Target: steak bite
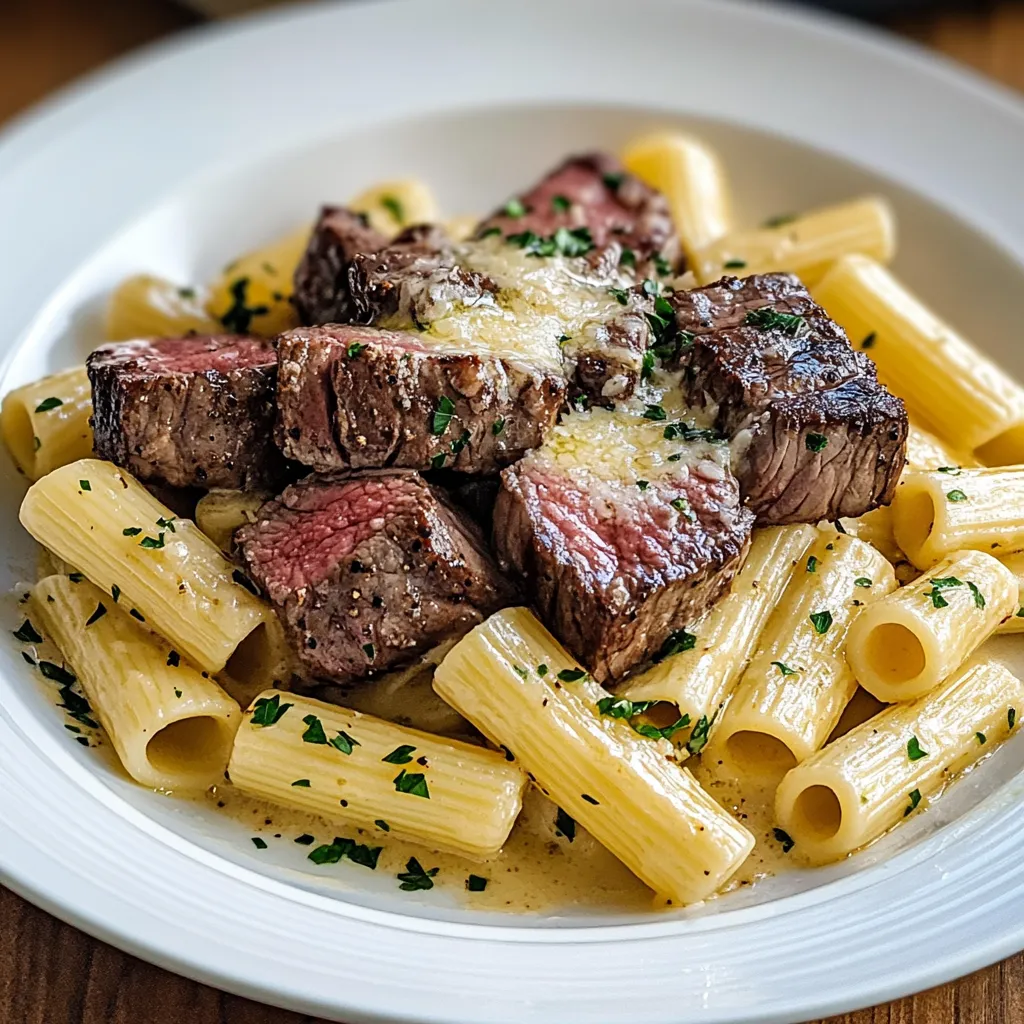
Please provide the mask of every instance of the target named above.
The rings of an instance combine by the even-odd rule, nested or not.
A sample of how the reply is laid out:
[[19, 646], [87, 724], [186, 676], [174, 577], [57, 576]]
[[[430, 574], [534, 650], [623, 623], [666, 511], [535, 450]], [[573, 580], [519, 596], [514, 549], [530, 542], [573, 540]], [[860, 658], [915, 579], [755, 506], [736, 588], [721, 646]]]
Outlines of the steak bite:
[[424, 335], [354, 326], [333, 325], [289, 331], [278, 338], [279, 374], [277, 440], [287, 456], [321, 472], [346, 468], [404, 467], [417, 469], [447, 468], [469, 473], [492, 473], [539, 445], [557, 417], [565, 395], [565, 382], [556, 369], [518, 359], [459, 353]]
[[346, 322], [350, 319], [349, 268], [358, 253], [378, 251], [388, 245], [388, 239], [369, 225], [365, 216], [344, 208], [324, 206], [314, 228], [307, 248], [295, 272], [293, 300], [302, 323], [311, 324]]
[[904, 465], [908, 424], [903, 404], [879, 383], [872, 360], [852, 348], [841, 328], [814, 302], [800, 280], [791, 275], [771, 274], [743, 279], [725, 278], [715, 284], [672, 296], [679, 333], [676, 365], [685, 368], [683, 388], [693, 406], [718, 406], [716, 426], [734, 439], [735, 468], [745, 500], [763, 526], [859, 516], [891, 500]]
[[494, 515], [494, 538], [501, 562], [525, 576], [525, 588], [543, 621], [600, 682], [616, 681], [657, 653], [676, 630], [691, 623], [727, 588], [746, 554], [754, 516], [741, 505], [738, 486], [729, 469], [729, 446], [706, 439], [709, 431], [685, 431], [620, 412], [596, 410], [566, 416], [544, 445], [504, 472]]
[[679, 261], [679, 242], [668, 205], [663, 196], [626, 171], [615, 158], [600, 152], [570, 157], [524, 194], [510, 201], [478, 226], [478, 238], [496, 231], [506, 236], [530, 233], [541, 238], [554, 237], [559, 230], [572, 232], [585, 229], [597, 255], [614, 246], [616, 263], [627, 252], [626, 261], [642, 270], [641, 276], [654, 276], [647, 264], [657, 257], [658, 266], [675, 268]]
[[161, 482], [176, 487], [248, 489], [277, 486], [285, 479], [288, 466], [273, 441], [274, 400], [277, 360], [272, 341], [253, 337], [226, 335], [139, 340], [105, 345], [92, 352], [87, 360], [93, 400], [94, 450], [98, 456], [125, 468], [141, 480]]
[[460, 637], [496, 610], [515, 602], [515, 589], [499, 572], [477, 527], [449, 504], [444, 495], [413, 472], [392, 470], [352, 475], [311, 476], [287, 488], [280, 497], [261, 506], [255, 523], [243, 526], [235, 535], [249, 573], [270, 597], [300, 658], [315, 676], [339, 682], [352, 681], [410, 661], [447, 639]]

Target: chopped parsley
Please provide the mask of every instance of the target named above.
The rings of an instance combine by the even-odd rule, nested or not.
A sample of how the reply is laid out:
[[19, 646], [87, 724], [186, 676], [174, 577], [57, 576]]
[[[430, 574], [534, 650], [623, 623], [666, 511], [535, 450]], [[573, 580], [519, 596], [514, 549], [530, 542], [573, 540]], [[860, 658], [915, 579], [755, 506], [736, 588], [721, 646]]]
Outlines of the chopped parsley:
[[509, 235], [505, 238], [509, 243], [522, 248], [527, 255], [546, 257], [560, 254], [569, 257], [580, 256], [590, 251], [594, 246], [589, 228], [584, 226], [572, 229], [560, 226], [551, 237], [541, 237], [531, 230]]
[[620, 257], [620, 265], [635, 268], [637, 261], [635, 252], [631, 249], [627, 248], [623, 248]]
[[747, 261], [740, 259], [731, 259], [723, 263], [723, 269], [743, 269], [747, 267]]
[[657, 404], [648, 404], [643, 414], [643, 418], [653, 421], [663, 421], [667, 418], [666, 413], [663, 407]]
[[549, 670], [547, 663], [542, 663], [537, 666], [536, 672], [537, 671], [538, 676], [543, 677], [547, 675]]
[[450, 442], [450, 449], [453, 455], [458, 455], [464, 449], [471, 439], [471, 435], [469, 430], [463, 430], [458, 438]]
[[253, 318], [270, 313], [270, 307], [266, 305], [247, 306], [247, 291], [251, 280], [247, 277], [240, 277], [230, 285], [229, 291], [232, 298], [232, 304], [224, 314], [220, 317], [220, 321], [230, 332], [238, 334], [246, 334], [250, 329]]
[[961, 474], [961, 467], [944, 466], [942, 467], [938, 467], [937, 471], [948, 475], [957, 476]]
[[447, 459], [447, 453], [441, 452], [431, 458], [431, 468], [437, 470], [443, 468]]
[[921, 794], [919, 789], [915, 789], [909, 793], [909, 804], [904, 811], [904, 817], [908, 816], [911, 813], [917, 808], [921, 801]]
[[873, 585], [873, 581], [869, 578], [865, 577], [859, 577], [854, 580], [854, 585], [861, 588], [869, 588]]
[[347, 345], [346, 353], [348, 358], [352, 359], [358, 357], [358, 355], [368, 347], [366, 343], [355, 341]]
[[690, 507], [688, 500], [683, 495], [670, 500], [671, 507], [680, 513], [691, 522], [695, 522], [697, 517]]
[[299, 845], [308, 846], [315, 842], [315, 836], [305, 833], [295, 838], [294, 842]]
[[675, 440], [694, 441], [698, 440], [712, 442], [722, 442], [724, 438], [718, 431], [710, 428], [698, 428], [682, 422], [668, 424], [664, 429], [663, 435], [666, 440]]
[[162, 529], [166, 529], [175, 534], [176, 530], [175, 523], [176, 517], [174, 516], [167, 518], [161, 516], [156, 521], [156, 525]]
[[375, 647], [373, 643], [367, 643], [362, 645], [362, 650], [368, 660], [373, 661], [375, 658]]
[[873, 347], [877, 338], [877, 332], [872, 331], [860, 342], [860, 348], [863, 350], [869, 349]]
[[76, 584], [81, 582], [85, 579], [84, 574], [78, 572], [73, 572], [68, 574], [69, 581]]
[[656, 253], [652, 258], [656, 271], [659, 276], [670, 276], [673, 272], [673, 268], [670, 262], [660, 253]]
[[404, 208], [399, 199], [393, 195], [388, 194], [381, 197], [380, 202], [382, 207], [387, 210], [394, 220], [400, 224], [405, 224], [405, 213]]
[[165, 533], [160, 532], [156, 539], [148, 535], [144, 537], [140, 542], [140, 547], [146, 549], [162, 549], [165, 545]]
[[310, 788], [311, 784], [310, 779], [306, 778], [294, 780], [290, 785], [293, 787], [304, 788]]
[[986, 601], [980, 590], [975, 583], [968, 581], [967, 585], [972, 594], [975, 607], [979, 609], [984, 609], [986, 605]]
[[111, 595], [114, 602], [118, 603], [121, 591], [118, 585], [114, 584], [111, 587]]
[[410, 857], [406, 865], [405, 873], [400, 873], [396, 876], [400, 883], [399, 888], [404, 891], [424, 891], [432, 889], [434, 884], [433, 879], [438, 873], [438, 867], [425, 870], [416, 857]]
[[267, 844], [262, 838], [258, 837], [250, 837], [253, 844], [258, 850], [262, 850], [267, 849]]
[[275, 694], [269, 698], [260, 698], [256, 700], [250, 723], [257, 726], [266, 727], [276, 724], [289, 708], [293, 707], [292, 703], [280, 704], [280, 694]]
[[613, 288], [608, 289], [610, 295], [614, 298], [622, 305], [626, 305], [628, 302], [630, 293], [627, 289]]
[[911, 737], [907, 744], [907, 752], [909, 760], [913, 762], [928, 756], [929, 752], [921, 748], [917, 735]]
[[122, 536], [132, 537], [136, 536], [142, 533], [142, 529], [139, 527], [127, 527], [122, 530]]
[[1007, 716], [1008, 726], [1011, 731], [1014, 728], [1016, 723], [1016, 709], [1012, 706], [1008, 708]]
[[748, 312], [745, 317], [743, 323], [761, 330], [778, 330], [791, 337], [797, 337], [806, 332], [807, 326], [804, 316], [782, 313], [770, 307], [763, 307]]
[[90, 728], [99, 728], [98, 723], [90, 717], [92, 710], [88, 700], [71, 689], [69, 685], [63, 685], [58, 693], [62, 702], [59, 706], [64, 710], [76, 721]]
[[17, 630], [13, 632], [14, 637], [21, 642], [26, 643], [38, 643], [42, 642], [43, 638], [33, 626], [29, 619], [26, 618], [21, 627]]
[[385, 820], [381, 819], [375, 819], [374, 824], [383, 831], [390, 832], [390, 826]]
[[466, 889], [471, 892], [480, 892], [486, 889], [488, 882], [487, 878], [470, 873], [466, 881]]
[[808, 450], [816, 453], [820, 452], [826, 448], [829, 442], [827, 436], [815, 433], [807, 433], [805, 440], [805, 445]]
[[702, 715], [694, 727], [687, 743], [686, 748], [690, 754], [695, 756], [700, 753], [707, 744], [711, 727], [717, 715], [717, 713], [709, 719], [706, 715]]
[[448, 428], [455, 411], [455, 404], [446, 396], [442, 396], [439, 400], [431, 421], [431, 433], [435, 436], [440, 436], [444, 434]]
[[44, 678], [60, 684], [66, 686], [74, 683], [76, 679], [75, 675], [63, 667], [46, 660], [39, 660], [38, 666]]
[[780, 843], [782, 853], [787, 854], [795, 845], [794, 841], [786, 831], [778, 827], [774, 827], [773, 832], [775, 840]]
[[808, 557], [806, 565], [806, 572], [811, 573], [816, 573], [817, 567], [820, 561], [813, 555]]
[[657, 663], [677, 654], [693, 649], [697, 640], [697, 636], [683, 628], [671, 632], [662, 644], [652, 660]]
[[770, 664], [778, 668], [783, 677], [797, 674], [798, 670], [792, 668], [780, 661], [774, 661]]
[[303, 721], [308, 727], [302, 736], [302, 740], [307, 743], [322, 745], [327, 745], [327, 738], [322, 724], [319, 718], [312, 714], [304, 716]]
[[105, 606], [102, 602], [99, 602], [95, 610], [86, 622], [86, 628], [101, 618], [106, 614], [107, 610]]
[[516, 673], [521, 679], [526, 680], [528, 676], [527, 670], [518, 665], [514, 665], [513, 668]]
[[983, 745], [987, 742], [987, 738], [984, 733], [976, 732], [975, 735], [978, 741], [979, 745]]
[[401, 765], [410, 763], [413, 759], [411, 755], [416, 748], [414, 745], [400, 745], [387, 755], [381, 759], [382, 762]]
[[769, 218], [763, 222], [763, 227], [769, 229], [781, 227], [793, 222], [798, 219], [796, 214], [789, 213], [775, 216]]
[[625, 174], [621, 172], [610, 172], [602, 175], [602, 180], [606, 187], [616, 193], [621, 186], [625, 178]]
[[649, 486], [649, 481], [645, 480], [639, 480], [636, 481], [638, 489], [643, 492], [647, 490]]
[[968, 496], [960, 489], [955, 489], [946, 493], [947, 499], [952, 502], [963, 502], [968, 500]]
[[308, 859], [319, 865], [338, 863], [342, 858], [346, 858], [354, 863], [375, 870], [383, 847], [372, 847], [355, 843], [352, 839], [335, 837], [331, 844], [324, 844], [317, 847], [308, 854]]
[[141, 622], [145, 622], [146, 621], [143, 615], [135, 608], [130, 608], [129, 614], [134, 618]]
[[408, 773], [404, 768], [394, 780], [396, 792], [410, 794], [429, 799], [430, 795], [427, 783], [423, 773]]
[[79, 484], [81, 491], [91, 491], [91, 482], [87, 479], [80, 479]]
[[514, 198], [508, 201], [503, 209], [503, 213], [510, 218], [519, 219], [526, 215], [527, 209], [520, 199]]
[[334, 747], [344, 754], [349, 755], [353, 753], [354, 746], [361, 745], [358, 740], [356, 740], [344, 731], [339, 731], [336, 736], [332, 738], [328, 741], [330, 745]]
[[933, 584], [932, 590], [924, 592], [924, 596], [931, 599], [934, 608], [943, 608], [948, 606], [948, 602], [942, 595], [941, 591], [944, 589], [962, 586], [962, 581], [955, 577], [949, 576], [950, 577], [933, 578], [929, 581]]
[[600, 806], [599, 801], [590, 795], [585, 793], [581, 793], [581, 799], [595, 806]]
[[648, 710], [658, 702], [651, 700], [635, 702], [625, 698], [608, 697], [600, 699], [597, 703], [597, 707], [600, 714], [619, 719], [629, 719]]
[[255, 596], [260, 596], [260, 591], [252, 581], [239, 569], [232, 570], [232, 580], [236, 583]]
[[498, 417], [492, 425], [491, 431], [493, 436], [499, 436], [504, 430], [506, 421], [504, 417]]
[[557, 677], [560, 681], [570, 683], [578, 681], [584, 678], [587, 674], [586, 670], [579, 668], [574, 669], [565, 669], [561, 670], [557, 673]]
[[171, 667], [178, 667], [180, 664], [180, 656], [178, 652], [172, 649], [168, 653], [166, 664]]
[[40, 402], [34, 410], [36, 413], [47, 412], [59, 407], [64, 404], [62, 399], [55, 397], [47, 397]]
[[558, 807], [555, 820], [556, 834], [561, 834], [570, 843], [574, 841], [576, 834], [576, 821], [561, 808]]
[[830, 611], [824, 610], [819, 612], [813, 613], [809, 616], [810, 620], [817, 634], [826, 634], [833, 623], [833, 617]]
[[655, 365], [655, 353], [650, 348], [644, 352], [642, 359], [641, 376], [641, 380], [649, 380], [653, 374]]
[[557, 212], [563, 213], [568, 211], [572, 205], [570, 200], [563, 195], [556, 195], [552, 197], [551, 204], [554, 211]]
[[691, 721], [689, 714], [684, 714], [672, 724], [661, 728], [646, 722], [629, 722], [632, 729], [640, 735], [653, 740], [665, 739], [670, 740], [680, 730], [690, 725]]

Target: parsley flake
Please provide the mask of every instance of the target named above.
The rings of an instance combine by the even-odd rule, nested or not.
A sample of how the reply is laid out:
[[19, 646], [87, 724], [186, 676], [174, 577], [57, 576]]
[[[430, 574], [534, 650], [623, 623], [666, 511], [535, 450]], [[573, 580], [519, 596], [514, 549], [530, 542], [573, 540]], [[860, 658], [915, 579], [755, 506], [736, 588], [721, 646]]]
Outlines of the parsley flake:
[[972, 594], [975, 607], [979, 609], [984, 609], [986, 605], [986, 601], [985, 598], [975, 583], [968, 581], [967, 585]]
[[826, 634], [833, 623], [833, 617], [830, 611], [824, 609], [823, 611], [812, 613], [809, 618], [817, 634]]
[[826, 435], [815, 433], [807, 433], [805, 440], [805, 445], [808, 451], [818, 453], [825, 449], [828, 445], [829, 441]]
[[652, 660], [657, 663], [677, 654], [693, 649], [698, 637], [684, 629], [680, 629], [671, 632], [662, 644]]
[[353, 752], [354, 746], [361, 745], [358, 740], [356, 740], [344, 731], [339, 731], [336, 736], [328, 740], [329, 744], [337, 749], [342, 753], [350, 756]]
[[493, 436], [499, 436], [504, 430], [506, 421], [504, 417], [497, 417], [492, 426], [491, 431]]
[[312, 714], [304, 716], [303, 721], [308, 727], [302, 736], [302, 740], [307, 743], [322, 745], [326, 745], [328, 741], [322, 724], [318, 717]]
[[405, 872], [396, 876], [400, 883], [399, 888], [404, 891], [424, 891], [432, 889], [434, 884], [433, 879], [438, 873], [438, 867], [425, 870], [415, 856], [407, 861]]
[[260, 592], [258, 588], [248, 576], [238, 569], [232, 570], [232, 580], [236, 583], [255, 596], [260, 597]]
[[552, 197], [551, 203], [552, 207], [555, 212], [563, 213], [568, 211], [572, 205], [570, 200], [563, 195], [556, 195]]
[[36, 407], [34, 411], [37, 413], [48, 412], [65, 404], [62, 399], [55, 397], [47, 397], [40, 402]]
[[455, 411], [455, 406], [451, 399], [446, 396], [442, 396], [439, 400], [431, 422], [431, 433], [435, 436], [440, 436], [444, 434], [448, 428]]
[[103, 603], [99, 602], [95, 610], [86, 622], [86, 628], [101, 618], [106, 614], [107, 610]]
[[773, 832], [775, 840], [780, 843], [782, 853], [786, 854], [794, 847], [795, 842], [787, 832], [779, 827], [774, 827]]
[[861, 588], [869, 588], [873, 585], [873, 581], [869, 578], [865, 577], [859, 577], [854, 580], [854, 585]]
[[804, 317], [799, 315], [782, 313], [770, 307], [763, 307], [748, 312], [745, 317], [743, 323], [761, 330], [778, 330], [791, 337], [797, 337], [805, 333], [808, 328]]
[[643, 418], [653, 421], [662, 421], [666, 420], [667, 416], [663, 407], [657, 404], [648, 404], [643, 414]]
[[584, 678], [587, 674], [586, 670], [579, 668], [574, 669], [565, 669], [561, 670], [557, 673], [557, 677], [560, 681], [570, 683], [578, 681]]
[[21, 642], [26, 643], [38, 643], [42, 642], [43, 638], [33, 626], [29, 619], [26, 618], [21, 627], [17, 630], [13, 632], [14, 637]]
[[514, 198], [508, 201], [503, 209], [503, 213], [510, 218], [517, 219], [524, 217], [527, 213], [527, 209], [520, 199]]
[[917, 808], [921, 801], [921, 794], [919, 789], [915, 789], [909, 793], [909, 804], [904, 811], [904, 817], [908, 816], [911, 813]]
[[380, 202], [382, 207], [386, 209], [396, 222], [403, 225], [405, 222], [405, 213], [403, 205], [396, 196], [389, 194], [381, 197]]
[[561, 808], [558, 807], [555, 822], [556, 834], [561, 834], [570, 844], [574, 841], [576, 834], [576, 821]]
[[792, 668], [780, 661], [774, 661], [770, 664], [778, 668], [783, 677], [797, 674], [798, 670]]
[[466, 889], [471, 892], [480, 892], [486, 889], [488, 882], [487, 878], [470, 873], [466, 881]]
[[806, 572], [811, 573], [816, 573], [817, 567], [820, 561], [813, 555], [808, 557], [806, 565]]
[[63, 685], [67, 686], [74, 683], [76, 679], [75, 675], [63, 667], [46, 660], [39, 660], [38, 666], [44, 678]]
[[310, 788], [311, 784], [310, 780], [306, 778], [294, 780], [290, 785], [293, 787], [304, 788]]
[[367, 343], [355, 341], [350, 343], [347, 347], [346, 352], [348, 358], [351, 359], [358, 357], [360, 353], [368, 347]]
[[280, 704], [280, 694], [275, 694], [269, 698], [260, 698], [256, 700], [251, 719], [251, 725], [266, 727], [276, 724], [289, 708], [293, 707], [292, 703]]
[[917, 735], [911, 737], [907, 744], [907, 752], [909, 760], [913, 762], [928, 756], [929, 752], [921, 748]]
[[968, 496], [960, 489], [955, 489], [946, 493], [947, 499], [952, 502], [963, 502], [968, 500]]
[[423, 773], [408, 773], [404, 768], [393, 781], [397, 792], [413, 795], [429, 799], [430, 795], [427, 783]]
[[413, 759], [411, 755], [416, 748], [414, 745], [401, 745], [380, 760], [383, 762], [400, 765], [410, 763]]

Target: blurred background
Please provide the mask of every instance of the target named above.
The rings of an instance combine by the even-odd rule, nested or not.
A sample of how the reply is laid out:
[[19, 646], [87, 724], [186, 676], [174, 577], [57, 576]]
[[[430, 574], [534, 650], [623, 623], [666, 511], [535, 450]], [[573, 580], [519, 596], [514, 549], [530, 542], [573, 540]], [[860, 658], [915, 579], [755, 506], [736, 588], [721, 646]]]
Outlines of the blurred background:
[[[272, 4], [270, 0], [77, 0], [0, 0], [0, 123], [77, 76], [143, 44], [216, 17], [227, 17]], [[1007, 84], [1024, 90], [1024, 0], [798, 0], [807, 5], [870, 21], [936, 48]], [[768, 5], [775, 0], [757, 0]]]

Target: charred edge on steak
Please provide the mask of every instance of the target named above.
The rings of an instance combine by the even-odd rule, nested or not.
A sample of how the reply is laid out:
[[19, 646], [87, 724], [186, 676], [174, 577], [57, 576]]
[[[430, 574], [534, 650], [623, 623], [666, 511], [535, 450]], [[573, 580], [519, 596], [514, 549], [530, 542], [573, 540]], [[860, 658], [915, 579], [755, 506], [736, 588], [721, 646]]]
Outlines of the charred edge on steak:
[[95, 454], [127, 469], [142, 480], [182, 487], [249, 489], [280, 486], [292, 473], [273, 441], [277, 363], [273, 344], [265, 339], [226, 335], [141, 340], [104, 345], [90, 354], [86, 363], [92, 387]]
[[349, 285], [349, 272], [353, 259], [360, 253], [378, 251], [387, 245], [387, 238], [370, 226], [365, 216], [343, 208], [326, 206], [322, 209], [306, 250], [295, 272], [293, 300], [301, 322], [308, 325], [351, 320]]
[[447, 639], [463, 635], [490, 614], [516, 601], [515, 589], [498, 570], [475, 524], [449, 504], [442, 492], [411, 471], [382, 471], [353, 475], [309, 476], [260, 508], [255, 522], [235, 533], [248, 572], [270, 598], [303, 663], [316, 676], [344, 684], [410, 661]]
[[433, 351], [417, 335], [355, 326], [332, 326], [289, 331], [279, 337], [278, 441], [287, 456], [321, 471], [343, 468], [404, 467], [422, 469], [454, 469], [470, 473], [494, 473], [542, 442], [544, 434], [554, 423], [564, 400], [565, 383], [556, 373], [521, 362], [492, 357]]
[[673, 295], [677, 325], [682, 339], [674, 365], [685, 367], [684, 390], [691, 405], [717, 404], [717, 427], [735, 439], [736, 471], [746, 503], [764, 526], [859, 516], [891, 500], [904, 465], [908, 424], [903, 404], [879, 383], [872, 360], [852, 348], [842, 330], [814, 301], [796, 276], [773, 273], [744, 279], [726, 278], [704, 288]]
[[495, 510], [493, 535], [501, 563], [520, 573], [541, 620], [600, 681], [617, 680], [658, 652], [673, 631], [695, 619], [727, 588], [746, 554], [754, 516], [741, 505], [738, 486], [728, 467], [728, 445], [665, 439], [664, 425], [601, 410], [567, 416], [543, 447], [504, 472]]

